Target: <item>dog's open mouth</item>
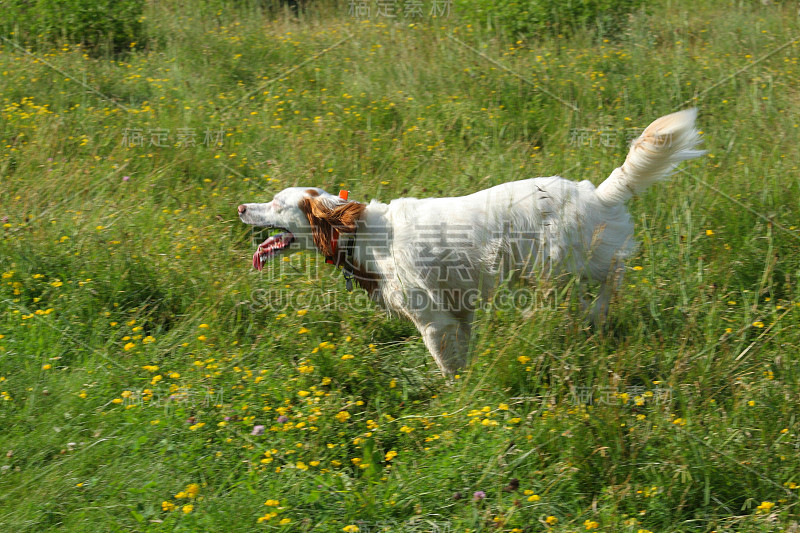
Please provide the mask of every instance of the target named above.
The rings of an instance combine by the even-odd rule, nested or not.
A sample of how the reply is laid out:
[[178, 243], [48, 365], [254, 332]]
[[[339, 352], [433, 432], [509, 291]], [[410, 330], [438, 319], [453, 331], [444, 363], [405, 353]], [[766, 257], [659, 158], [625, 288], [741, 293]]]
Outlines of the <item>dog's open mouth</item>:
[[270, 260], [282, 250], [287, 248], [295, 239], [293, 234], [287, 231], [271, 236], [261, 243], [253, 256], [253, 267], [261, 272], [266, 262]]

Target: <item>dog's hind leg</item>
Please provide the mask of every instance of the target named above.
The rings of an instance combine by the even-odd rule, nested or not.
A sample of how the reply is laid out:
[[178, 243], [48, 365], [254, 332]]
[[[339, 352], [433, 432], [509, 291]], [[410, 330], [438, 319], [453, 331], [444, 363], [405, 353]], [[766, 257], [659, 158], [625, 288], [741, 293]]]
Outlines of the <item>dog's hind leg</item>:
[[601, 327], [605, 324], [608, 314], [611, 299], [622, 283], [625, 268], [619, 261], [615, 261], [614, 266], [605, 280], [601, 282], [597, 297], [589, 309], [589, 318], [595, 327]]

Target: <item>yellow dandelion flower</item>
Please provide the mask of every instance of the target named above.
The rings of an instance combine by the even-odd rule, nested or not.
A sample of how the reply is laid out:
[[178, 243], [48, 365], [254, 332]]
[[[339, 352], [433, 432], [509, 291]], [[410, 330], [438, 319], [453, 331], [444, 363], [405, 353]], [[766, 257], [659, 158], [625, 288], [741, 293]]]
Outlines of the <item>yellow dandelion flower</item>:
[[350, 413], [346, 411], [341, 411], [335, 415], [336, 420], [342, 423], [343, 423], [350, 419], [351, 417]]
[[767, 501], [763, 501], [760, 505], [756, 507], [757, 511], [762, 513], [766, 513], [770, 511], [775, 505], [775, 503], [773, 502]]

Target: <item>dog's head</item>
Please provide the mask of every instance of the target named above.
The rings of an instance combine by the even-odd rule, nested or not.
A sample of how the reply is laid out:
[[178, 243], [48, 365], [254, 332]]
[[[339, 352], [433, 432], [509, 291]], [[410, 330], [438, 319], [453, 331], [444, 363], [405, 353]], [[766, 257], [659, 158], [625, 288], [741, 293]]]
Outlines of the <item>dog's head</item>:
[[291, 187], [279, 192], [270, 203], [252, 203], [239, 205], [238, 212], [242, 222], [255, 226], [283, 230], [262, 242], [253, 257], [253, 266], [260, 271], [266, 262], [289, 250], [291, 244], [296, 243], [298, 248], [308, 250], [316, 249], [326, 256], [336, 256], [336, 243], [340, 233], [351, 233], [356, 231], [357, 223], [366, 206], [357, 202], [344, 200], [319, 188]]

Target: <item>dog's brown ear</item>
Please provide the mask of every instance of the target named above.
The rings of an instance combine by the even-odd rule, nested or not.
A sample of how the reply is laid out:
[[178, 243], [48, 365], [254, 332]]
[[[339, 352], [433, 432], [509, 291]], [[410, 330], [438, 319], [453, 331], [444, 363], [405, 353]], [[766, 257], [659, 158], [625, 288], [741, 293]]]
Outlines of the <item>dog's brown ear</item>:
[[315, 244], [322, 254], [329, 256], [334, 256], [333, 243], [340, 233], [351, 233], [356, 231], [358, 221], [367, 207], [363, 204], [353, 201], [331, 207], [318, 197], [307, 197], [301, 201], [299, 207], [306, 214], [312, 229], [312, 237]]

